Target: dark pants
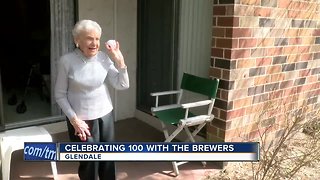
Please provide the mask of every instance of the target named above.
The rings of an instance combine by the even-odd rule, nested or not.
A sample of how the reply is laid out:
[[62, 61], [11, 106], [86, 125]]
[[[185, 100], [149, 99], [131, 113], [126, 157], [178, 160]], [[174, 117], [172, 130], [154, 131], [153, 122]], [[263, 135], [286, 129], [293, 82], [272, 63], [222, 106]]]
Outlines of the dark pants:
[[[99, 180], [115, 180], [115, 163], [108, 161], [81, 161], [78, 169], [78, 173], [81, 180], [97, 180], [99, 175]], [[92, 136], [87, 138], [87, 142], [114, 142], [114, 122], [112, 112], [98, 119], [85, 121], [88, 124], [90, 132]], [[70, 140], [73, 142], [82, 142], [79, 137], [74, 135], [74, 129], [68, 119], [67, 121], [68, 129]]]

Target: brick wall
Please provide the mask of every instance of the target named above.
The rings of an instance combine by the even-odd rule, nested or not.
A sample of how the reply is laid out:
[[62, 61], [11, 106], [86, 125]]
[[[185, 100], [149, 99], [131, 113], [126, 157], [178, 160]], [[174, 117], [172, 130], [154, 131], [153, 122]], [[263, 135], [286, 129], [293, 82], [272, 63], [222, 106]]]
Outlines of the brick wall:
[[[240, 141], [257, 138], [258, 134], [258, 128], [262, 129], [268, 125], [281, 122], [284, 118], [286, 113], [301, 107], [304, 102], [310, 109], [307, 113], [311, 113], [320, 107], [320, 1], [316, 0], [214, 0], [213, 9], [213, 19], [212, 48], [211, 64], [209, 76], [221, 79], [218, 94], [214, 111], [215, 119], [207, 128], [208, 138], [213, 141]], [[273, 132], [280, 131], [276, 128], [271, 130]], [[272, 108], [268, 105], [276, 105]], [[258, 116], [264, 112], [263, 116]]]

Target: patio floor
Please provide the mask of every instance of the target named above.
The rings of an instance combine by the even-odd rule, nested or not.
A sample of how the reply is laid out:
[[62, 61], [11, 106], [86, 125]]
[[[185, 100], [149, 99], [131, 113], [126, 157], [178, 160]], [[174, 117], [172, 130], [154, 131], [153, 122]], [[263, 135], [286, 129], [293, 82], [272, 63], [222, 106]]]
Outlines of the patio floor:
[[[117, 172], [117, 179], [120, 180], [162, 180], [173, 179], [196, 180], [205, 179], [207, 174], [210, 174], [217, 171], [218, 164], [214, 162], [208, 162], [206, 167], [202, 166], [201, 162], [190, 162], [179, 166], [180, 173], [179, 177], [175, 177], [172, 171], [172, 166], [171, 162], [116, 162]], [[128, 142], [132, 141], [143, 142], [160, 142], [164, 140], [163, 135], [161, 132], [139, 120], [135, 119], [127, 119], [116, 122], [116, 137], [117, 141], [124, 141]], [[40, 180], [53, 179], [51, 172], [50, 163], [46, 162], [27, 162], [23, 161], [23, 150], [14, 152], [12, 157], [11, 168], [11, 180], [18, 180], [25, 179]], [[59, 180], [78, 180], [77, 171], [78, 162], [57, 162], [58, 173], [59, 175]], [[67, 142], [68, 140], [67, 133], [54, 134], [53, 137], [56, 142]]]

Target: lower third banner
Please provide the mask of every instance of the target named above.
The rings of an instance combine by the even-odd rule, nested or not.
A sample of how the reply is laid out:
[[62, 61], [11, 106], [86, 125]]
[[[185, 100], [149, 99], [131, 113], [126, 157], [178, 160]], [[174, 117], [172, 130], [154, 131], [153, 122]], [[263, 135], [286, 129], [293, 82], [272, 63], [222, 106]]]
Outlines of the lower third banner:
[[140, 143], [142, 142], [122, 143], [85, 143], [39, 143], [27, 142], [24, 147], [24, 159], [30, 161], [39, 161], [43, 160], [54, 161], [259, 161], [259, 143], [192, 143], [170, 142], [171, 143], [160, 142]]
[[59, 160], [64, 161], [90, 161], [94, 160], [101, 161], [154, 161], [259, 161], [259, 143], [175, 143], [171, 142], [169, 143], [97, 143], [93, 144], [89, 143], [59, 143]]

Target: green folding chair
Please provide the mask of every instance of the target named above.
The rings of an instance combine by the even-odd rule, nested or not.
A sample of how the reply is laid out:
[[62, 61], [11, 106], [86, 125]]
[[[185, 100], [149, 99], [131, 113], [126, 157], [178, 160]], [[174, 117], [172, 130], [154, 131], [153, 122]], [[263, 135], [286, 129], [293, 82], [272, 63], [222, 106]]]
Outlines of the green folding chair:
[[[151, 93], [151, 96], [155, 96], [156, 100], [155, 105], [156, 106], [151, 108], [152, 115], [161, 121], [162, 128], [165, 138], [165, 142], [171, 142], [183, 129], [191, 142], [195, 142], [194, 138], [207, 123], [212, 121], [214, 117], [212, 113], [213, 108], [219, 83], [219, 79], [212, 79], [204, 78], [185, 73], [184, 74], [181, 83], [180, 90], [157, 92]], [[208, 99], [200, 101], [194, 102], [185, 103], [181, 104], [181, 101], [184, 91], [188, 91], [206, 96]], [[177, 94], [178, 96], [176, 104], [158, 106], [159, 96], [172, 95]], [[198, 115], [190, 112], [191, 108], [199, 107], [202, 106], [207, 107], [206, 113]], [[179, 173], [178, 166], [186, 162], [172, 162], [174, 172], [178, 177]], [[170, 124], [174, 125], [177, 127], [170, 135], [167, 127]], [[192, 133], [188, 127], [194, 127]], [[205, 167], [206, 163], [202, 162]]]

